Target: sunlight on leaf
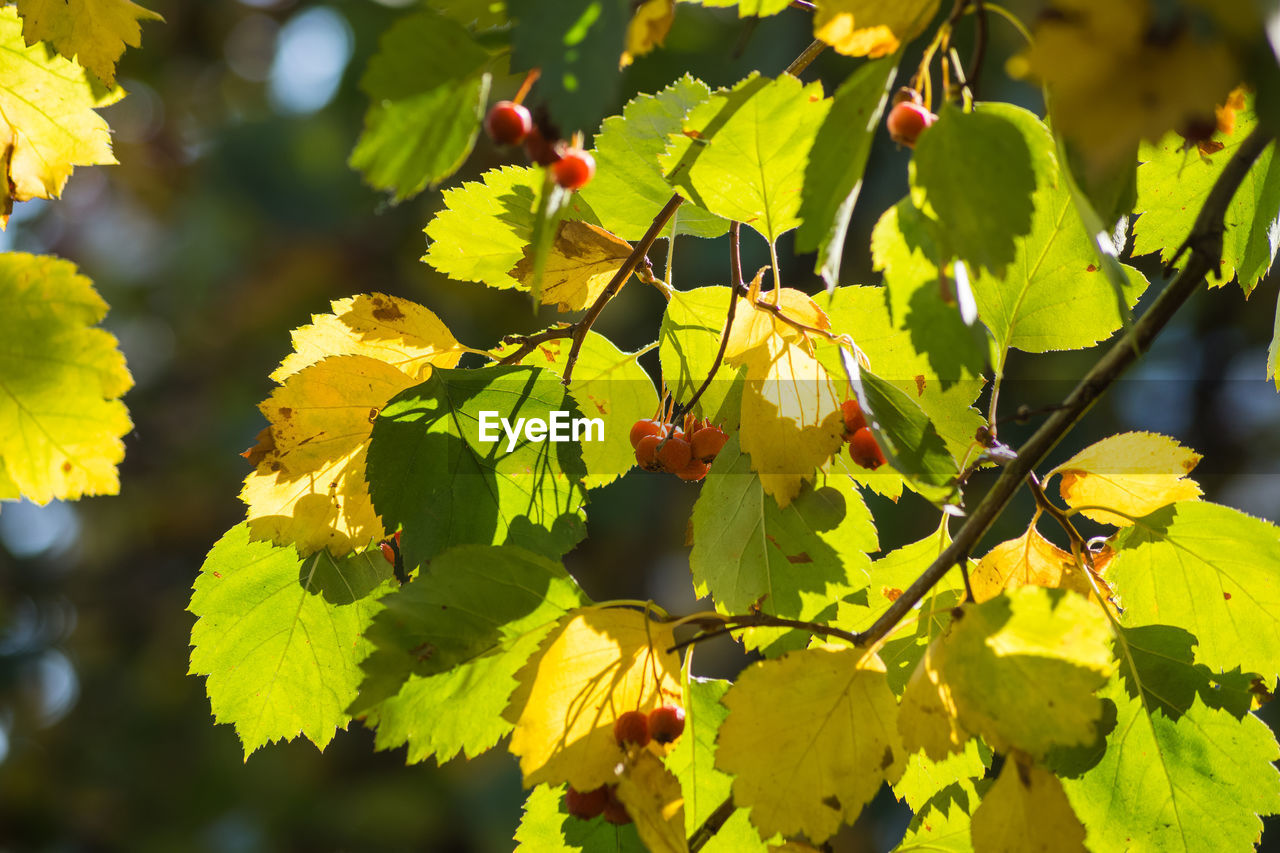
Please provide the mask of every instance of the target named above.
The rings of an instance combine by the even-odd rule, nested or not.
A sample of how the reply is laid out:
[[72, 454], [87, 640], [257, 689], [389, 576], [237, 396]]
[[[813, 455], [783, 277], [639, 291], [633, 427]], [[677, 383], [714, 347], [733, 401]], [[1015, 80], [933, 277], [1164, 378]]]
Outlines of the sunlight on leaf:
[[1031, 762], [1025, 755], [1013, 754], [1006, 762], [997, 780], [985, 793], [971, 820], [974, 849], [991, 853], [1025, 853], [1031, 840], [1036, 839], [1034, 849], [1039, 853], [1084, 853], [1085, 828], [1072, 810], [1058, 777]]
[[[1144, 516], [1167, 504], [1199, 498], [1201, 490], [1197, 483], [1187, 477], [1201, 459], [1200, 455], [1167, 436], [1144, 432], [1130, 432], [1109, 437], [1088, 447], [1054, 469], [1047, 478], [1061, 473], [1060, 490], [1061, 498], [1071, 507], [1099, 506], [1111, 507], [1130, 516]], [[1096, 522], [1123, 527], [1132, 523], [1128, 518], [1114, 513], [1085, 509], [1081, 513]]]
[[939, 0], [816, 0], [817, 10], [814, 17], [814, 37], [832, 45], [838, 53], [850, 56], [875, 58], [889, 55], [921, 33], [937, 11]]
[[163, 16], [128, 0], [17, 0], [17, 10], [23, 21], [23, 36], [29, 46], [41, 40], [50, 44], [63, 56], [75, 60], [109, 87], [114, 86], [116, 66], [126, 47], [139, 47], [141, 43], [141, 22], [145, 20], [163, 21]]

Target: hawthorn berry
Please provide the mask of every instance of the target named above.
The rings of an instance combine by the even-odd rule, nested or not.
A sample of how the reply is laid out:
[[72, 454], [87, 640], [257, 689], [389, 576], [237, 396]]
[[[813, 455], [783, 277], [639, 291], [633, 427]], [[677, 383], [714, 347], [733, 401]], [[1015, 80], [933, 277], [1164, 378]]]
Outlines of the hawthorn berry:
[[693, 482], [699, 481], [703, 479], [709, 471], [711, 465], [695, 458], [690, 461], [684, 468], [676, 472], [676, 476], [683, 480]]
[[638, 465], [642, 468], [649, 471], [660, 471], [662, 467], [657, 456], [658, 448], [662, 440], [661, 435], [646, 435], [640, 439], [635, 448], [635, 457]]
[[590, 791], [580, 792], [570, 786], [567, 790], [565, 796], [566, 809], [570, 815], [583, 820], [589, 820], [601, 814], [605, 809], [609, 796], [605, 785]]
[[842, 402], [841, 406], [845, 429], [845, 439], [847, 440], [860, 429], [867, 427], [865, 417], [856, 398]]
[[494, 142], [504, 145], [515, 145], [524, 141], [533, 128], [532, 118], [528, 109], [511, 101], [505, 100], [493, 104], [485, 119], [485, 130]]
[[664, 431], [664, 425], [660, 422], [654, 419], [643, 419], [637, 421], [632, 427], [630, 433], [630, 439], [633, 449], [638, 447], [640, 440], [647, 436], [661, 436]]
[[656, 708], [650, 712], [648, 719], [649, 727], [652, 739], [657, 742], [663, 744], [671, 743], [681, 735], [685, 727], [685, 712], [683, 708], [673, 705], [666, 705]]
[[686, 467], [693, 458], [690, 443], [684, 439], [683, 434], [674, 434], [665, 441], [657, 451], [657, 460], [662, 469], [670, 473], [678, 473]]
[[727, 434], [717, 426], [704, 425], [695, 431], [690, 442], [693, 458], [709, 464], [718, 454], [728, 440]]
[[649, 743], [650, 737], [648, 718], [644, 713], [637, 710], [631, 710], [619, 715], [615, 722], [614, 729], [615, 739], [620, 746], [625, 746], [632, 743], [638, 746], [642, 747]]
[[604, 820], [615, 825], [623, 825], [633, 822], [625, 807], [617, 797], [616, 792], [616, 786], [611, 785], [606, 788], [607, 799], [603, 811]]
[[891, 110], [886, 122], [891, 138], [900, 145], [913, 148], [920, 134], [936, 121], [937, 117], [922, 105], [906, 100], [895, 105]]
[[593, 156], [588, 152], [580, 148], [573, 147], [565, 150], [560, 158], [551, 165], [552, 174], [557, 183], [563, 188], [569, 190], [578, 190], [591, 181], [595, 171], [595, 161]]
[[548, 140], [536, 125], [535, 125], [524, 139], [524, 146], [526, 154], [532, 162], [544, 166], [550, 166], [557, 162], [562, 156], [561, 149], [564, 144], [557, 140]]
[[886, 462], [886, 458], [869, 428], [864, 426], [853, 433], [850, 439], [850, 454], [854, 462], [862, 467], [873, 470]]
[[395, 553], [389, 541], [383, 541], [378, 544], [385, 560], [389, 563], [395, 564]]

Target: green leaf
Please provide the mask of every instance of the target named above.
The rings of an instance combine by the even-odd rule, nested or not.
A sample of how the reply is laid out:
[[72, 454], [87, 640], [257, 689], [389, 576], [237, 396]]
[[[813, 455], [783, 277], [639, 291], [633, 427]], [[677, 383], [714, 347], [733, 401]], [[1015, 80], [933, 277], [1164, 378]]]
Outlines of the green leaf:
[[[579, 193], [599, 216], [601, 226], [627, 240], [639, 240], [649, 228], [655, 216], [670, 199], [672, 191], [662, 175], [657, 161], [666, 148], [669, 135], [679, 133], [688, 111], [711, 98], [706, 84], [686, 74], [655, 95], [640, 94], [626, 105], [621, 116], [607, 117], [595, 139], [594, 155], [597, 167], [595, 177]], [[709, 238], [727, 233], [728, 222], [686, 202], [676, 213], [677, 233]]]
[[469, 28], [480, 31], [494, 28], [507, 23], [506, 3], [502, 0], [427, 0], [426, 6], [434, 9], [443, 15]]
[[522, 549], [496, 546], [459, 546], [437, 556], [419, 577], [380, 601], [384, 608], [365, 634], [377, 649], [361, 664], [366, 676], [351, 712], [368, 711], [367, 722], [377, 728], [376, 748], [387, 749], [408, 744], [407, 762], [414, 763], [432, 756], [441, 764], [460, 752], [471, 758], [494, 746], [512, 728], [502, 715], [517, 684], [515, 676], [559, 618], [571, 610], [590, 602], [561, 565]]
[[535, 313], [541, 302], [543, 280], [547, 262], [558, 232], [558, 227], [568, 211], [572, 200], [573, 193], [559, 186], [550, 171], [546, 169], [534, 214], [533, 228], [527, 253], [532, 265], [532, 276], [529, 286], [533, 308]]
[[992, 755], [989, 749], [977, 739], [970, 739], [962, 752], [952, 754], [939, 761], [930, 760], [922, 750], [910, 756], [901, 779], [892, 786], [896, 796], [914, 811], [918, 812], [926, 806], [929, 800], [956, 784], [982, 778], [990, 765]]
[[955, 255], [966, 262], [975, 273], [982, 267], [999, 276], [1015, 260], [1015, 239], [1032, 232], [1033, 194], [1037, 187], [1056, 183], [1056, 161], [1052, 136], [1034, 114], [1009, 104], [987, 103], [968, 113], [948, 103], [943, 108], [938, 121], [917, 141], [909, 172], [912, 202], [942, 225]]
[[199, 618], [192, 630], [190, 674], [207, 675], [207, 689], [216, 722], [234, 724], [247, 756], [263, 744], [304, 735], [322, 750], [350, 719], [345, 710], [357, 696], [361, 661], [372, 647], [361, 635], [381, 608], [377, 598], [395, 587], [392, 568], [376, 549], [336, 560], [324, 550], [302, 559], [294, 549], [251, 540], [245, 523], [230, 529], [211, 550], [198, 576], [188, 610]]
[[[463, 544], [511, 544], [558, 558], [586, 534], [581, 508], [586, 494], [580, 482], [585, 473], [579, 442], [530, 441], [522, 432], [513, 446], [496, 419], [507, 418], [515, 430], [519, 419], [550, 421], [552, 411], [565, 412], [568, 419], [583, 417], [557, 377], [549, 371], [520, 366], [494, 366], [473, 370], [435, 369], [428, 380], [395, 396], [383, 409], [373, 427], [367, 465], [370, 493], [374, 506], [389, 529], [404, 527], [401, 545], [408, 566], [420, 565], [451, 546]], [[480, 439], [480, 412], [488, 413], [492, 441]]]
[[710, 100], [692, 110], [684, 124], [684, 135], [674, 135], [662, 161], [668, 180], [686, 196], [715, 215], [744, 222], [773, 243], [782, 233], [799, 226], [800, 196], [810, 149], [831, 105], [818, 82], [805, 85], [787, 74], [773, 81], [753, 74], [728, 92], [718, 91]]
[[552, 15], [541, 0], [508, 0], [507, 6], [514, 23], [511, 31], [512, 69], [519, 72], [539, 67], [538, 98], [547, 105], [551, 117], [565, 138], [576, 131], [593, 129], [612, 108], [620, 80], [619, 61], [624, 48], [631, 7], [629, 0], [558, 0]]
[[923, 805], [912, 818], [902, 842], [894, 849], [899, 853], [918, 850], [922, 853], [972, 853], [973, 849], [970, 834], [970, 813], [977, 805], [978, 797], [972, 786], [956, 784], [942, 791]]
[[371, 100], [363, 132], [350, 157], [350, 166], [362, 172], [372, 187], [393, 192], [396, 202], [404, 200], [445, 179], [460, 167], [474, 146], [489, 91], [488, 54], [459, 24], [426, 10], [401, 18], [387, 30], [361, 81], [361, 88]]
[[1108, 567], [1108, 579], [1119, 591], [1124, 607], [1123, 621], [1128, 625], [1171, 624], [1190, 630], [1199, 640], [1198, 660], [1216, 670], [1230, 670], [1238, 666], [1245, 672], [1256, 672], [1271, 682], [1280, 671], [1280, 531], [1273, 525], [1225, 506], [1199, 501], [1184, 501], [1163, 508], [1143, 518], [1115, 536], [1116, 555]]
[[[1246, 108], [1236, 111], [1234, 131], [1229, 135], [1215, 134], [1213, 138], [1225, 147], [1206, 156], [1194, 146], [1184, 151], [1185, 139], [1174, 132], [1166, 135], [1158, 144], [1142, 144], [1139, 158], [1137, 211], [1142, 214], [1134, 224], [1134, 254], [1159, 252], [1163, 261], [1169, 260], [1190, 232], [1206, 196], [1236, 150], [1257, 124], [1252, 95], [1246, 97]], [[1220, 283], [1228, 283], [1238, 275], [1243, 291], [1248, 295], [1270, 268], [1280, 241], [1280, 164], [1274, 158], [1274, 144], [1263, 151], [1234, 195], [1224, 216], [1225, 230]]]
[[695, 4], [710, 8], [722, 8], [737, 5], [739, 17], [763, 17], [777, 14], [789, 6], [791, 0], [678, 0], [678, 2]]
[[519, 843], [514, 853], [649, 853], [638, 837], [634, 823], [616, 827], [599, 817], [586, 821], [569, 816], [564, 804], [565, 786], [537, 785], [531, 792], [525, 803], [524, 811], [514, 839]]
[[[662, 375], [673, 397], [678, 401], [688, 400], [705, 379], [715, 362], [728, 308], [730, 289], [724, 285], [673, 292], [662, 320], [659, 334]], [[735, 382], [736, 373], [724, 365], [699, 400], [695, 411], [732, 431], [738, 427], [741, 385]]]
[[85, 495], [116, 494], [119, 490], [118, 464], [124, 457], [123, 435], [133, 428], [125, 405], [118, 399], [134, 384], [114, 336], [96, 326], [107, 313], [107, 305], [87, 278], [78, 274], [73, 263], [51, 257], [9, 252], [0, 255], [0, 400], [0, 481], [0, 498], [13, 499], [23, 495], [41, 506], [54, 498], [75, 499]]
[[1278, 298], [1272, 341], [1269, 346], [1266, 370], [1267, 377], [1275, 382], [1278, 391], [1280, 388], [1280, 298]]
[[1089, 849], [1101, 853], [1137, 850], [1190, 853], [1253, 850], [1263, 826], [1258, 816], [1280, 812], [1280, 775], [1273, 764], [1280, 756], [1274, 734], [1249, 711], [1248, 679], [1216, 676], [1193, 660], [1194, 637], [1177, 627], [1157, 625], [1120, 630], [1116, 643], [1121, 666], [1099, 694], [1114, 721], [1103, 744], [1055, 756], [1052, 762], [1074, 810], [1088, 829]]
[[[544, 169], [508, 166], [488, 171], [482, 177], [483, 183], [470, 182], [443, 192], [444, 206], [424, 229], [431, 243], [422, 259], [443, 274], [457, 280], [479, 282], [498, 289], [522, 288], [522, 284], [508, 273], [524, 258], [525, 248], [533, 241], [536, 215], [544, 181]], [[570, 200], [566, 218], [598, 224], [593, 212], [577, 193]]]
[[[866, 554], [879, 548], [870, 514], [849, 478], [834, 476], [817, 486], [805, 482], [798, 497], [783, 509], [764, 490], [758, 474], [751, 470], [750, 457], [740, 450], [736, 433], [719, 453], [694, 507], [692, 522], [693, 549], [689, 559], [696, 593], [701, 597], [710, 594], [724, 613], [743, 613], [758, 603], [763, 612], [789, 618], [811, 620], [842, 596], [865, 585], [870, 561]], [[760, 634], [772, 641], [776, 634]]]
[[796, 252], [818, 251], [815, 273], [821, 275], [829, 289], [836, 287], [847, 228], [861, 188], [866, 162], [896, 75], [897, 56], [866, 62], [840, 86], [833, 98], [831, 108], [816, 136], [805, 172], [799, 216], [802, 221], [795, 239]]

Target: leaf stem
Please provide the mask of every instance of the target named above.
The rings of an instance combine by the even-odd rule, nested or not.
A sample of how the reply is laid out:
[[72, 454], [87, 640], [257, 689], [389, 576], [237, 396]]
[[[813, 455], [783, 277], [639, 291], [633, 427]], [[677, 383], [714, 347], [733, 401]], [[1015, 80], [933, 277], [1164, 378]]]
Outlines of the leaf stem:
[[790, 63], [783, 73], [798, 77], [800, 73], [810, 65], [828, 46], [825, 42], [815, 39], [806, 49]]
[[532, 335], [508, 335], [503, 338], [503, 343], [510, 345], [518, 345], [518, 349], [498, 360], [497, 364], [505, 365], [518, 363], [527, 355], [535, 350], [539, 344], [552, 340], [569, 337], [574, 334], [575, 326], [571, 325], [554, 327]]
[[857, 636], [860, 644], [873, 642], [887, 634], [954, 565], [970, 553], [1004, 509], [1025, 478], [1135, 360], [1144, 353], [1181, 306], [1201, 287], [1210, 272], [1218, 270], [1223, 248], [1224, 216], [1230, 201], [1258, 157], [1275, 138], [1267, 128], [1258, 127], [1241, 143], [1209, 192], [1191, 232], [1174, 258], [1189, 250], [1190, 256], [1185, 267], [1167, 286], [1125, 336], [1104, 354], [1042, 425], [1018, 450], [1016, 457], [1006, 465], [1000, 477], [955, 536], [954, 540], [869, 629]]
[[720, 804], [689, 837], [687, 843], [689, 853], [697, 853], [723, 826], [732, 815], [736, 809], [731, 795]]

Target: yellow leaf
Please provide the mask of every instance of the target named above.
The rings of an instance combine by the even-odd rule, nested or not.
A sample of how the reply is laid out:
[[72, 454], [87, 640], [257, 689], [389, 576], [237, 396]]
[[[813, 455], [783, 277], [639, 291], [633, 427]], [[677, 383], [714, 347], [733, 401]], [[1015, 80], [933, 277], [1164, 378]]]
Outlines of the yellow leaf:
[[[726, 347], [725, 358], [732, 361], [744, 361], [751, 349], [765, 346], [772, 337], [777, 336], [789, 341], [802, 341], [804, 337], [802, 332], [787, 324], [776, 319], [775, 315], [740, 298], [739, 303]], [[789, 288], [777, 290], [778, 306], [787, 316], [808, 326], [825, 330], [830, 328], [830, 319], [807, 293]], [[770, 302], [776, 295], [772, 293], [763, 298]], [[806, 343], [803, 347], [812, 353], [812, 346]]]
[[844, 823], [853, 821], [886, 780], [894, 780], [906, 762], [896, 727], [897, 702], [887, 683], [883, 662], [859, 649], [833, 646], [817, 646], [749, 666], [721, 701], [730, 709], [717, 740], [716, 767], [735, 776], [732, 788], [735, 804], [748, 810], [762, 837], [803, 834], [815, 843], [826, 840]]
[[687, 853], [688, 847], [685, 832], [684, 798], [679, 781], [652, 752], [639, 751], [618, 780], [616, 793], [634, 823], [641, 840], [650, 853]]
[[83, 68], [66, 59], [49, 55], [42, 45], [28, 47], [23, 40], [20, 21], [13, 7], [0, 8], [0, 161], [6, 166], [8, 182], [0, 181], [0, 187], [9, 187], [0, 214], [0, 225], [6, 224], [12, 203], [38, 198], [57, 198], [76, 165], [114, 164], [108, 124], [92, 110], [115, 103], [125, 94], [120, 88], [104, 91], [92, 84]]
[[[1090, 446], [1056, 468], [1049, 476], [1062, 474], [1059, 488], [1062, 499], [1072, 507], [1097, 506], [1109, 507], [1134, 517], [1142, 517], [1170, 503], [1196, 499], [1202, 494], [1198, 484], [1186, 477], [1203, 457], [1169, 437], [1148, 432], [1130, 432], [1110, 437]], [[1099, 510], [1082, 510], [1082, 514], [1096, 522], [1127, 527], [1131, 522], [1123, 516]]]
[[987, 791], [971, 820], [973, 849], [987, 853], [1083, 853], [1086, 831], [1072, 809], [1059, 779], [1047, 771], [1035, 765], [1024, 755], [1015, 753], [1008, 758], [997, 780]]
[[36, 503], [119, 492], [117, 465], [124, 457], [122, 437], [132, 426], [126, 407], [119, 399], [133, 384], [115, 337], [95, 325], [107, 314], [107, 304], [71, 262], [50, 257], [11, 252], [0, 254], [0, 499], [13, 499], [23, 495]]
[[270, 376], [274, 381], [281, 382], [306, 367], [330, 356], [352, 354], [367, 356], [394, 366], [417, 381], [423, 381], [429, 376], [432, 366], [453, 368], [467, 348], [458, 343], [445, 325], [428, 309], [412, 301], [373, 292], [331, 302], [333, 313], [312, 316], [312, 324], [292, 331], [294, 350]]
[[140, 20], [164, 20], [160, 15], [129, 0], [17, 0], [17, 9], [23, 20], [23, 35], [28, 46], [40, 41], [46, 41], [63, 56], [77, 61], [108, 86], [115, 84], [115, 66], [127, 46], [139, 47], [141, 42]]
[[742, 450], [750, 455], [752, 468], [758, 472], [763, 488], [784, 508], [797, 496], [804, 480], [813, 481], [817, 467], [825, 464], [842, 445], [843, 421], [837, 388], [820, 363], [801, 346], [774, 334], [759, 345], [746, 350], [738, 359], [748, 366], [741, 407], [740, 441]]
[[635, 57], [647, 54], [655, 47], [662, 44], [674, 21], [676, 6], [675, 0], [645, 0], [639, 6], [628, 26], [626, 45], [621, 64], [625, 66], [630, 64]]
[[417, 383], [415, 379], [379, 360], [358, 354], [328, 358], [291, 375], [260, 407], [270, 424], [252, 458], [259, 461], [254, 472], [247, 476], [241, 498], [248, 506], [247, 517], [253, 538], [294, 545], [303, 556], [325, 547], [337, 557], [366, 545], [386, 532], [369, 498], [365, 475], [365, 459], [373, 423], [380, 408], [399, 392]]
[[[633, 246], [603, 229], [580, 221], [568, 221], [560, 224], [551, 250], [546, 260], [541, 296], [542, 304], [556, 305], [561, 312], [577, 311], [586, 307], [596, 299], [630, 254]], [[524, 258], [511, 270], [510, 275], [526, 287], [532, 287], [533, 278], [532, 247], [527, 247]]]
[[615, 769], [626, 755], [614, 738], [613, 727], [617, 716], [628, 710], [647, 712], [667, 702], [684, 706], [677, 657], [667, 651], [675, 642], [669, 626], [653, 622], [643, 613], [628, 609], [579, 609], [565, 616], [517, 676], [518, 684], [504, 717], [514, 724], [509, 749], [519, 758], [525, 787], [565, 782], [583, 792], [617, 781]]
[[[1088, 597], [1092, 595], [1093, 589], [1087, 574], [1077, 566], [1073, 555], [1043, 538], [1032, 525], [1021, 537], [998, 544], [982, 559], [970, 578], [975, 601], [983, 602], [995, 597], [1003, 591], [1028, 586], [1069, 589]], [[1100, 573], [1112, 555], [1109, 549], [1093, 556], [1094, 570]]]
[[949, 754], [961, 752], [969, 738], [968, 733], [959, 726], [958, 713], [948, 684], [944, 681], [940, 671], [940, 663], [947, 651], [939, 639], [930, 644], [911, 676], [902, 697], [898, 725], [904, 747], [911, 755], [922, 749], [931, 761], [943, 761]]
[[851, 56], [881, 57], [896, 52], [901, 44], [909, 41], [921, 32], [932, 18], [938, 8], [938, 0], [816, 0], [817, 8], [814, 19], [814, 36], [831, 45], [837, 52]]

